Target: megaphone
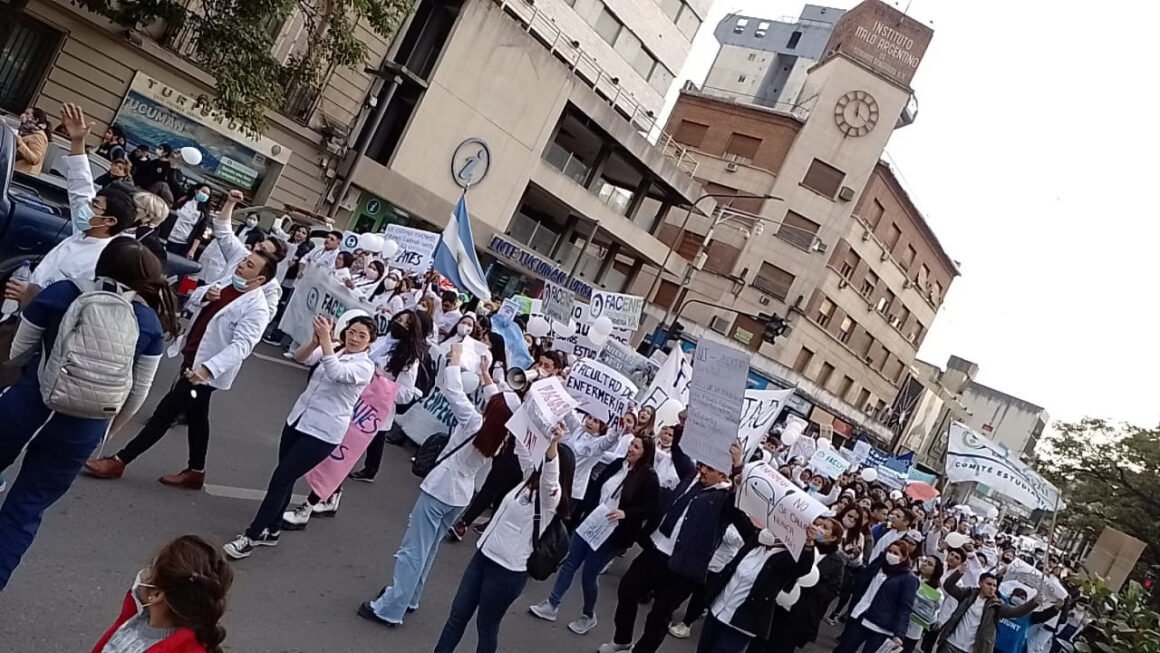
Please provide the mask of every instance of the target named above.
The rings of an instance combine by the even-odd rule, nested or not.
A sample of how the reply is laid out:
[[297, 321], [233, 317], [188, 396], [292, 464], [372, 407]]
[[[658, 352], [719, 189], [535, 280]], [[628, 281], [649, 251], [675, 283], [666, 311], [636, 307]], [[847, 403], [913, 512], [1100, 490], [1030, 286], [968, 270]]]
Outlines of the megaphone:
[[506, 372], [505, 379], [508, 386], [517, 392], [525, 389], [542, 376], [537, 368], [533, 368], [529, 370], [525, 370], [517, 367], [513, 367]]

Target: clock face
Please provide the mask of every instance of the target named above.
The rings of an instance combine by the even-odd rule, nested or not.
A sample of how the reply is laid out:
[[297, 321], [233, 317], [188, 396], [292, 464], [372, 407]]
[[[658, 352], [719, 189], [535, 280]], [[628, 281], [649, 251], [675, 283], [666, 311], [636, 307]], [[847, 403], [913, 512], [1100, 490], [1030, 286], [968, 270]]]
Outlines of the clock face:
[[840, 131], [847, 136], [858, 137], [868, 134], [877, 124], [879, 117], [879, 108], [875, 99], [867, 92], [859, 90], [849, 92], [842, 96], [835, 105], [834, 116], [836, 124]]

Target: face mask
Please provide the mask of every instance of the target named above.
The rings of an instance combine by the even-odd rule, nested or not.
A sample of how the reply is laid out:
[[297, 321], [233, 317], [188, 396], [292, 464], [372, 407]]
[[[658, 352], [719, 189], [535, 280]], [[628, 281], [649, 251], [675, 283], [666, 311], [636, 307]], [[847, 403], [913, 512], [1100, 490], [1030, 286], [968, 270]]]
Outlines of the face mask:
[[885, 553], [885, 561], [887, 565], [894, 566], [899, 564], [902, 560], [901, 556], [891, 553]]
[[815, 536], [815, 540], [817, 544], [824, 544], [826, 540], [826, 532], [819, 531]]
[[393, 322], [389, 326], [390, 335], [397, 340], [401, 340], [407, 336], [407, 329], [401, 323]]
[[247, 218], [245, 223], [247, 227], [253, 228], [258, 225], [258, 218]]
[[91, 221], [94, 216], [94, 211], [90, 203], [84, 203], [77, 208], [72, 215], [72, 220], [74, 228], [80, 232], [86, 231], [91, 228]]
[[457, 333], [461, 336], [465, 337], [470, 335], [472, 331], [472, 327], [467, 324], [460, 324], [457, 328]]
[[399, 284], [398, 280], [391, 278], [387, 278], [384, 282], [384, 287], [388, 290], [396, 290]]
[[776, 540], [775, 536], [768, 529], [762, 529], [759, 533], [758, 540], [761, 545], [769, 547], [775, 545]]
[[811, 493], [820, 494], [822, 490], [823, 489], [819, 486], [812, 486], [811, 484], [810, 489]]
[[1014, 606], [1019, 606], [1025, 604], [1025, 599], [1018, 597], [1012, 597], [1010, 600], [1010, 604]]
[[194, 195], [195, 201], [199, 203], [203, 203], [207, 201], [210, 197], [205, 193], [199, 192]]
[[143, 590], [147, 588], [153, 588], [154, 586], [149, 584], [143, 583], [142, 578], [145, 570], [142, 570], [137, 573], [131, 588], [131, 595], [137, 607], [137, 613], [146, 607], [146, 603]]
[[380, 274], [378, 270], [372, 267], [367, 269], [364, 273], [367, 279], [373, 280], [377, 280]]
[[241, 291], [245, 290], [249, 281], [239, 275], [235, 273], [232, 278], [232, 284], [235, 289]]

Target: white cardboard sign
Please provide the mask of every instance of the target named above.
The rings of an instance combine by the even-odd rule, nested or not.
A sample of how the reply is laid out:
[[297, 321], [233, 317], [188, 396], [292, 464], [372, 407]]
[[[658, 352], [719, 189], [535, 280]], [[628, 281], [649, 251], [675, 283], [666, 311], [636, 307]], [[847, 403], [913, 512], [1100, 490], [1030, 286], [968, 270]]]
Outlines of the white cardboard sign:
[[661, 366], [656, 375], [653, 382], [640, 399], [641, 407], [647, 407], [658, 408], [670, 399], [675, 399], [684, 406], [688, 406], [689, 398], [689, 388], [692, 377], [692, 367], [683, 351], [675, 347], [672, 352]]
[[693, 374], [689, 389], [688, 415], [681, 447], [691, 458], [717, 470], [728, 473], [733, 465], [729, 447], [736, 441], [744, 400], [750, 354], [724, 344], [705, 339], [700, 342], [694, 353]]
[[571, 367], [565, 386], [571, 396], [578, 401], [580, 409], [608, 424], [624, 415], [638, 390], [636, 386], [620, 373], [604, 364], [585, 358]]
[[579, 405], [568, 393], [558, 379], [552, 377], [535, 382], [529, 389], [521, 406], [506, 423], [506, 428], [522, 441], [527, 448], [536, 464], [542, 459], [550, 443], [553, 428]]
[[780, 390], [746, 390], [744, 397], [744, 403], [738, 433], [738, 439], [744, 447], [744, 460], [748, 460], [764, 440], [770, 428], [784, 409], [789, 397], [793, 394], [794, 388]]
[[605, 316], [609, 318], [615, 327], [631, 330], [635, 330], [639, 328], [644, 305], [644, 298], [639, 296], [626, 294], [600, 291], [594, 291], [592, 295], [589, 311], [592, 320]]
[[439, 233], [431, 232], [392, 224], [387, 226], [384, 232], [384, 237], [397, 243], [398, 249], [389, 267], [400, 269], [414, 273], [424, 273], [431, 267], [434, 252], [438, 244], [440, 237]]
[[567, 324], [571, 318], [574, 299], [572, 293], [563, 287], [550, 283], [545, 283], [541, 299], [541, 307], [544, 317], [559, 324]]
[[808, 466], [817, 473], [821, 474], [831, 479], [836, 479], [842, 474], [846, 472], [850, 465], [849, 461], [836, 450], [832, 449], [818, 448], [814, 453], [809, 460]]
[[767, 529], [785, 544], [795, 561], [800, 555], [806, 541], [806, 529], [828, 509], [795, 486], [792, 482], [781, 475], [775, 468], [764, 462], [757, 462], [748, 464], [743, 471], [741, 485], [737, 493], [737, 506], [748, 514], [758, 525]]

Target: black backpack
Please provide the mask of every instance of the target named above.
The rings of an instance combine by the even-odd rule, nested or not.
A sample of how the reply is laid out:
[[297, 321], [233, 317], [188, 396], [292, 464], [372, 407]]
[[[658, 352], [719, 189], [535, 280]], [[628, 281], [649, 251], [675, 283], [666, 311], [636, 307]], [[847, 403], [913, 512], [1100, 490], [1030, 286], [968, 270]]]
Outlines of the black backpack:
[[570, 537], [561, 517], [556, 514], [541, 534], [541, 514], [539, 498], [538, 486], [533, 493], [534, 508], [533, 537], [533, 549], [526, 562], [528, 575], [534, 580], [543, 581], [551, 577], [561, 566], [568, 554], [570, 545]]
[[433, 434], [425, 440], [412, 458], [411, 465], [411, 472], [419, 478], [424, 478], [439, 465], [475, 439], [474, 435], [466, 439], [444, 456], [443, 452], [450, 440], [450, 434]]

